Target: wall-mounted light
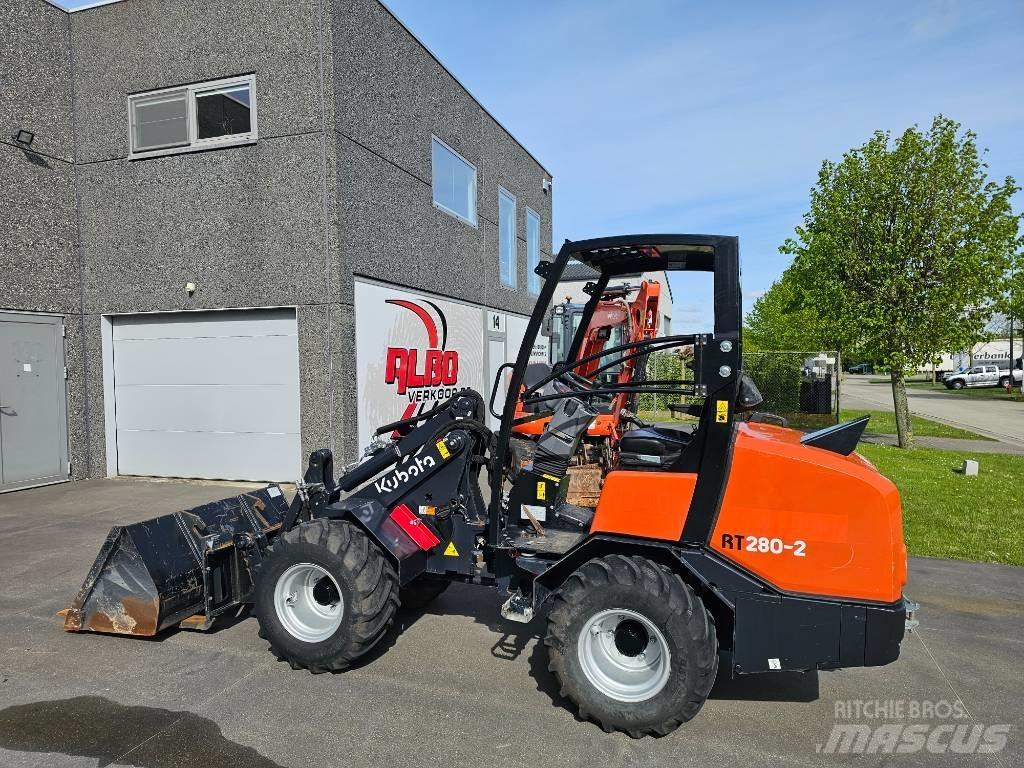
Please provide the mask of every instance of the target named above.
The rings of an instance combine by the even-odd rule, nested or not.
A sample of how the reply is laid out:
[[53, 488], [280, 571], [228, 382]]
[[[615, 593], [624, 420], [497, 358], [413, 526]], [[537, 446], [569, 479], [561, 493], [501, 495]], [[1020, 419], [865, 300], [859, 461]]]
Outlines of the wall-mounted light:
[[185, 286], [185, 291], [190, 298], [196, 291], [196, 287], [195, 283], [191, 282], [187, 282]]
[[17, 143], [26, 146], [31, 146], [35, 137], [35, 133], [24, 129], [19, 129], [14, 138]]
[[552, 181], [546, 178], [542, 180], [542, 191], [546, 194], [552, 189]]

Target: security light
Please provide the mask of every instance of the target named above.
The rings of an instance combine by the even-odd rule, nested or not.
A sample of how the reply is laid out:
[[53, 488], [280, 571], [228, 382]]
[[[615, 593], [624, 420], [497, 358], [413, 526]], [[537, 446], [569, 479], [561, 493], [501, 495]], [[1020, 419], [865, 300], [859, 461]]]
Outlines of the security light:
[[15, 137], [17, 143], [27, 146], [31, 145], [35, 137], [35, 133], [24, 129], [19, 129]]

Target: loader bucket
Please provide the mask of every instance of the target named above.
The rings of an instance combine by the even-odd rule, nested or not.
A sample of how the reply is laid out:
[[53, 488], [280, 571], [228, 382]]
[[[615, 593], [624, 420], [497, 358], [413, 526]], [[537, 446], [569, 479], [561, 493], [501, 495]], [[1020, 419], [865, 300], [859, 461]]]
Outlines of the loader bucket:
[[288, 507], [279, 486], [273, 486], [134, 524], [112, 528], [71, 607], [65, 613], [65, 631], [91, 631], [151, 637], [162, 630], [189, 620], [187, 626], [207, 628], [216, 616], [251, 600], [253, 567], [279, 530]]

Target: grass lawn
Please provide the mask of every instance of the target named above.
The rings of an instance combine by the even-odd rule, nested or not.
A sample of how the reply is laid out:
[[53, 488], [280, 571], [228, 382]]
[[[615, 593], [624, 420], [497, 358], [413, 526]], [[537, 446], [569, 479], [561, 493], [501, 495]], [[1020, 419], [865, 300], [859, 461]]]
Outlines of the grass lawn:
[[[968, 452], [946, 451], [924, 448], [905, 449], [861, 443], [857, 451], [867, 458], [900, 489], [903, 507], [905, 535], [908, 551], [912, 555], [1024, 565], [1024, 456], [992, 454], [972, 455]], [[955, 471], [966, 457], [980, 461], [979, 477], [966, 477]]]
[[[922, 436], [986, 440], [991, 439], [970, 431], [951, 426], [922, 417], [911, 415], [913, 434], [918, 437]], [[878, 434], [896, 434], [896, 424], [894, 412], [871, 410], [852, 410], [842, 409], [841, 414], [841, 421], [848, 421], [864, 415], [870, 415], [870, 420], [867, 427], [867, 432]]]

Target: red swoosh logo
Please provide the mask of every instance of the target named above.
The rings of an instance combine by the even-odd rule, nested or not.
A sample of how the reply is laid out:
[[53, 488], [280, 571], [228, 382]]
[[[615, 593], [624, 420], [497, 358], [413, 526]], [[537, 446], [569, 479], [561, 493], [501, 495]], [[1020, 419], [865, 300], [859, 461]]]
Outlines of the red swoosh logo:
[[386, 300], [387, 303], [403, 307], [415, 313], [423, 323], [428, 335], [429, 348], [434, 349], [438, 349], [438, 337], [436, 325], [433, 319], [428, 312], [421, 307], [410, 301], [394, 299], [396, 300]]

